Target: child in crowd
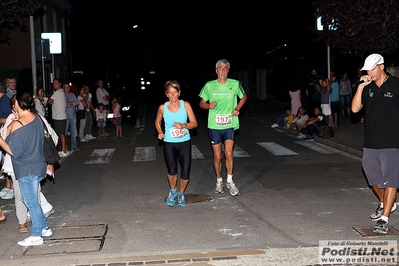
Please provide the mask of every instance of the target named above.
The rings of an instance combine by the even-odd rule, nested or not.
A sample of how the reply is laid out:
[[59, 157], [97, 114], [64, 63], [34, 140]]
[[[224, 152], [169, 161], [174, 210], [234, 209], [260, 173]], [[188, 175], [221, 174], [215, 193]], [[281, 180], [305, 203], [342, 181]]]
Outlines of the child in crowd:
[[98, 129], [98, 136], [101, 137], [105, 137], [105, 133], [106, 119], [107, 113], [104, 109], [104, 105], [101, 103], [100, 103], [95, 111], [95, 113]]
[[276, 122], [272, 125], [271, 126], [272, 128], [276, 128], [280, 126], [280, 125], [284, 125], [284, 128], [290, 128], [291, 125], [294, 119], [294, 117], [291, 113], [291, 111], [289, 107], [285, 107], [284, 110], [285, 111], [281, 114], [279, 116]]
[[115, 97], [112, 101], [113, 119], [113, 124], [115, 125], [116, 129], [116, 133], [114, 138], [122, 138], [122, 130], [121, 123], [122, 119], [121, 110], [121, 98], [119, 97]]

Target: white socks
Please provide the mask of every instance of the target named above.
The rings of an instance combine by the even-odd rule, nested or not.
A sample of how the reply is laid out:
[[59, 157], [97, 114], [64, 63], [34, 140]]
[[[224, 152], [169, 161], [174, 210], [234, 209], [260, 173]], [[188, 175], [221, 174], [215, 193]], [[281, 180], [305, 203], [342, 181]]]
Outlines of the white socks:
[[[233, 182], [233, 175], [227, 174], [227, 180], [225, 180], [229, 183]], [[217, 182], [220, 183], [224, 180], [220, 177], [217, 177]]]

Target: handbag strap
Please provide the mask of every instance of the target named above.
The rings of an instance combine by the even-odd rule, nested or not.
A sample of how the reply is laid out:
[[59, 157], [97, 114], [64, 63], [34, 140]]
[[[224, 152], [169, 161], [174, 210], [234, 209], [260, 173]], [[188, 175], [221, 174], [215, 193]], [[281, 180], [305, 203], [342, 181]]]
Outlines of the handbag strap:
[[49, 133], [46, 123], [45, 123], [40, 115], [38, 115], [41, 120], [42, 121], [45, 132], [45, 135], [49, 135]]

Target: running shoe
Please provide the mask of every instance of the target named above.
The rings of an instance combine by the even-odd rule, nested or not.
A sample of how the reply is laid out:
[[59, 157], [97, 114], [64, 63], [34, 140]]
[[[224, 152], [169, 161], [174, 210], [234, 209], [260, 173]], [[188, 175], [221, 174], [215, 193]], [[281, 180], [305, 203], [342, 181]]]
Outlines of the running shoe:
[[177, 195], [176, 190], [172, 190], [172, 188], [169, 193], [168, 198], [166, 200], [166, 205], [173, 207], [175, 205], [176, 201], [175, 198], [176, 200]]
[[231, 195], [234, 196], [238, 195], [239, 194], [239, 190], [238, 189], [234, 183], [235, 182], [226, 182], [226, 186], [228, 190], [229, 189]]

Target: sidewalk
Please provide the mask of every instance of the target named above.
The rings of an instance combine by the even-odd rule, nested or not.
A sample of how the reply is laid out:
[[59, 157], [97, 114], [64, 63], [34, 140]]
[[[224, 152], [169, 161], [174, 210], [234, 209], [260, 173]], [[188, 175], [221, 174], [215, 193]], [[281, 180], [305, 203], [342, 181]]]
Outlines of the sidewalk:
[[[351, 154], [355, 156], [362, 157], [364, 134], [364, 123], [360, 122], [360, 118], [359, 120], [355, 113], [351, 118], [347, 117], [343, 118], [339, 117], [339, 126], [334, 131], [334, 137], [326, 139], [315, 137], [315, 140], [329, 146], [333, 147]], [[256, 111], [247, 111], [246, 115], [260, 119], [271, 125], [276, 122], [277, 118], [282, 112], [284, 107], [291, 105], [288, 103], [280, 102], [272, 100], [267, 100], [265, 101], [258, 101], [256, 104]]]

